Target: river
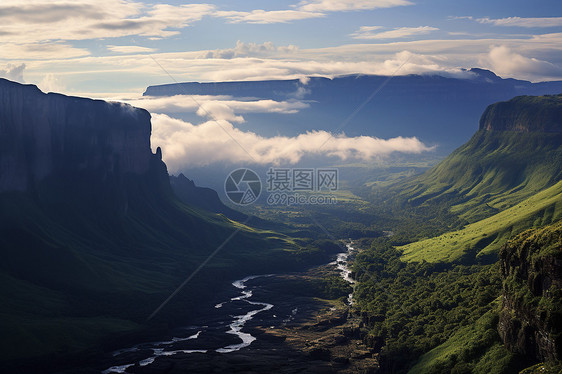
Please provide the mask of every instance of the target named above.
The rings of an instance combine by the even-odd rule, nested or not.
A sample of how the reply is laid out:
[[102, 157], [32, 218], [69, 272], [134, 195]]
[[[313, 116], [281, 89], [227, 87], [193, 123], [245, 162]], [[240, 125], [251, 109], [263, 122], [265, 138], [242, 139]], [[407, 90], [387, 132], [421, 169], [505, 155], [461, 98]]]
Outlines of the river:
[[[127, 373], [127, 369], [134, 366], [143, 367], [150, 367], [158, 357], [180, 354], [205, 353], [212, 351], [222, 354], [226, 354], [238, 351], [251, 345], [257, 338], [244, 329], [250, 325], [275, 328], [289, 323], [299, 312], [298, 306], [284, 308], [265, 301], [263, 293], [260, 300], [255, 300], [255, 292], [261, 290], [260, 280], [276, 276], [271, 274], [249, 276], [232, 282], [232, 293], [230, 297], [215, 305], [205, 324], [177, 329], [169, 339], [140, 344], [112, 352], [114, 365], [102, 371], [102, 374], [119, 373]], [[347, 251], [338, 254], [335, 260], [328, 265], [335, 265], [342, 278], [353, 285], [355, 281], [351, 278], [351, 272], [348, 266], [349, 257], [355, 250], [351, 243], [346, 245]], [[348, 304], [353, 305], [353, 293], [348, 296]]]

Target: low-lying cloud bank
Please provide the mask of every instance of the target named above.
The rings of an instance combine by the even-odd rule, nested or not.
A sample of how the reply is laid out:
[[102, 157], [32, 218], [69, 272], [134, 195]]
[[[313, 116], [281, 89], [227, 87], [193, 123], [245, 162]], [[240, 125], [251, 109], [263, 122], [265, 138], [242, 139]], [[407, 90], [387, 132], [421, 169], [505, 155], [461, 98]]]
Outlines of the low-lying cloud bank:
[[243, 116], [237, 114], [256, 113], [271, 113], [292, 114], [297, 113], [301, 110], [310, 107], [307, 103], [295, 100], [291, 101], [277, 101], [269, 99], [259, 100], [238, 100], [228, 96], [190, 95], [174, 95], [176, 96], [158, 97], [153, 97], [149, 96], [136, 99], [119, 100], [130, 104], [136, 107], [140, 107], [154, 113], [196, 113], [200, 116], [216, 120], [225, 120], [238, 123], [245, 122]]
[[164, 160], [172, 174], [186, 167], [204, 166], [216, 163], [224, 163], [231, 164], [240, 163], [268, 165], [295, 164], [306, 156], [318, 156], [333, 157], [343, 161], [352, 160], [371, 161], [387, 156], [394, 152], [417, 154], [434, 149], [425, 145], [415, 137], [408, 138], [400, 137], [385, 139], [367, 136], [349, 137], [342, 135], [333, 136], [327, 131], [312, 131], [293, 137], [280, 136], [264, 137], [248, 131], [243, 131], [233, 126], [231, 122], [225, 120], [209, 121], [196, 125], [161, 114], [152, 114], [152, 147], [162, 147]]

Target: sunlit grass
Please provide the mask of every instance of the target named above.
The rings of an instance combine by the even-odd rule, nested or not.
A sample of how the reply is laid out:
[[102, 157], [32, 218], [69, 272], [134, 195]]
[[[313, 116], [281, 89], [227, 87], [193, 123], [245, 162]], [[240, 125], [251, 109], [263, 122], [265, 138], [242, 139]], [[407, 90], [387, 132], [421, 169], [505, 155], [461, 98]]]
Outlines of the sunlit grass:
[[498, 250], [506, 242], [508, 238], [528, 228], [548, 224], [562, 217], [562, 181], [555, 185], [516, 205], [493, 216], [469, 225], [460, 230], [447, 233], [440, 236], [412, 243], [398, 248], [404, 252], [402, 259], [406, 261], [450, 262], [458, 259], [468, 251], [475, 251], [478, 255], [487, 254]]

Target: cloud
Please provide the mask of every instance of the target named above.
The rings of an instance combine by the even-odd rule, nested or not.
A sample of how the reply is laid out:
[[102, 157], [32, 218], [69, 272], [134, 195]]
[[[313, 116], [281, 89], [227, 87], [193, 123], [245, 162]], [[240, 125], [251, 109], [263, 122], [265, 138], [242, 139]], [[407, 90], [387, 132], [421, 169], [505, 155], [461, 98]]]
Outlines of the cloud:
[[11, 64], [7, 64], [4, 68], [0, 68], [0, 76], [1, 78], [5, 78], [9, 80], [14, 81], [21, 83], [24, 83], [23, 73], [27, 65], [23, 63], [18, 65]]
[[330, 12], [345, 11], [366, 10], [370, 10], [380, 8], [387, 8], [401, 6], [412, 5], [413, 3], [406, 0], [304, 0], [299, 3], [297, 7], [299, 10], [313, 12]]
[[293, 6], [294, 10], [276, 10], [268, 11], [259, 9], [250, 11], [215, 11], [212, 16], [228, 19], [232, 23], [246, 23], [261, 24], [284, 23], [300, 20], [325, 17], [327, 12], [370, 10], [378, 8], [387, 8], [414, 4], [406, 0], [305, 0]]
[[[463, 78], [468, 76], [461, 68], [480, 67], [495, 70], [489, 59], [490, 47], [502, 45], [524, 56], [548, 62], [556, 66], [562, 66], [562, 56], [559, 52], [562, 44], [562, 33], [552, 33], [531, 36], [472, 38], [458, 38], [415, 40], [402, 40], [380, 43], [353, 43], [320, 48], [298, 48], [294, 46], [281, 46], [269, 47], [270, 43], [257, 44], [240, 43], [227, 50], [200, 50], [184, 52], [163, 52], [151, 54], [88, 56], [70, 59], [56, 58], [49, 60], [27, 61], [26, 78], [32, 77], [34, 81], [39, 81], [48, 72], [55, 72], [65, 79], [66, 84], [70, 87], [74, 81], [74, 93], [78, 94], [80, 89], [91, 92], [87, 86], [80, 87], [81, 82], [90, 82], [95, 79], [108, 81], [119, 75], [134, 77], [136, 82], [142, 81], [152, 84], [170, 83], [169, 72], [178, 82], [195, 81], [219, 81], [285, 79], [301, 79], [307, 76], [320, 76], [331, 77], [344, 74], [438, 74]], [[562, 79], [562, 75], [547, 75], [537, 69], [532, 75], [501, 75], [507, 77], [538, 81]], [[141, 92], [145, 87], [133, 82], [115, 87], [116, 92]], [[404, 57], [409, 53], [413, 55], [407, 62]], [[402, 68], [396, 69], [406, 61]], [[160, 66], [166, 68], [165, 73]]]
[[11, 60], [9, 59], [44, 60], [52, 59], [75, 58], [91, 55], [89, 51], [85, 49], [72, 47], [71, 45], [59, 43], [26, 43], [22, 44], [12, 43], [0, 43], [2, 51], [0, 58]]
[[449, 20], [472, 20], [475, 18], [472, 16], [450, 16], [446, 18]]
[[224, 103], [213, 101], [202, 103], [196, 113], [202, 117], [207, 117], [211, 120], [219, 121], [221, 120], [238, 123], [242, 123], [246, 120], [241, 116], [237, 116], [232, 108]]
[[47, 73], [44, 77], [37, 85], [43, 92], [64, 92], [66, 88], [64, 84], [60, 81], [59, 77], [52, 73]]
[[256, 10], [252, 10], [251, 12], [237, 11], [218, 11], [213, 14], [216, 17], [224, 18], [228, 20], [232, 23], [270, 24], [273, 23], [287, 23], [292, 21], [324, 17], [325, 14], [317, 12], [312, 12], [296, 10], [278, 10], [274, 11]]
[[483, 59], [483, 63], [488, 63], [498, 75], [503, 76], [533, 77], [539, 74], [548, 77], [558, 77], [562, 76], [562, 67], [553, 64], [549, 62], [527, 57], [515, 52], [506, 46], [493, 46], [490, 51], [487, 57]]
[[220, 113], [216, 113], [213, 109], [222, 110], [227, 107], [232, 111], [240, 114], [249, 113], [270, 113], [293, 114], [301, 110], [309, 107], [309, 104], [298, 101], [251, 100], [235, 100], [229, 96], [186, 95], [177, 95], [168, 97], [156, 97], [148, 96], [137, 99], [129, 100], [121, 100], [134, 106], [144, 108], [151, 112], [162, 113], [186, 113], [190, 112], [197, 113], [202, 116], [208, 115], [204, 112], [208, 112], [217, 118]]
[[239, 57], [259, 57], [283, 54], [294, 54], [298, 52], [299, 48], [295, 45], [281, 46], [277, 47], [271, 42], [265, 42], [261, 44], [253, 43], [245, 43], [238, 40], [234, 48], [218, 49], [201, 54], [200, 58], [214, 58], [229, 59]]
[[206, 122], [197, 126], [162, 114], [153, 114], [152, 119], [153, 129], [151, 141], [153, 148], [161, 147], [163, 151], [163, 158], [172, 173], [186, 167], [203, 166], [215, 163], [226, 163], [291, 164], [296, 163], [306, 156], [316, 155], [347, 160], [354, 159], [368, 161], [387, 156], [394, 152], [417, 154], [431, 150], [416, 138], [395, 137], [387, 140], [368, 136], [348, 137], [341, 135], [333, 137], [327, 131], [312, 131], [293, 137], [276, 136], [272, 137], [263, 137], [251, 132], [245, 132], [234, 127], [230, 122], [222, 120]]
[[134, 35], [139, 35], [151, 37], [166, 37], [178, 34], [175, 29], [184, 28], [210, 14], [215, 10], [215, 5], [205, 4], [170, 5], [164, 4], [148, 5], [138, 1], [112, 0], [83, 0], [79, 2], [67, 0], [62, 0], [55, 2], [47, 0], [35, 0], [23, 2], [16, 0], [3, 0], [0, 6], [0, 21], [3, 25], [3, 32], [0, 36], [0, 42], [27, 43], [37, 43], [45, 41], [68, 40], [81, 40], [99, 38], [113, 38]]
[[144, 47], [140, 46], [123, 46], [111, 45], [107, 45], [106, 47], [109, 51], [117, 53], [129, 54], [138, 53], [149, 53], [154, 52], [157, 50], [153, 48]]
[[477, 19], [477, 22], [484, 24], [491, 24], [495, 26], [513, 26], [530, 28], [541, 27], [558, 27], [562, 26], [562, 17], [546, 17], [532, 18], [514, 17], [510, 17], [498, 19], [491, 19], [487, 17], [483, 18]]
[[437, 28], [428, 26], [410, 27], [404, 27], [396, 28], [392, 30], [381, 32], [373, 33], [373, 31], [378, 30], [382, 28], [381, 26], [363, 26], [358, 30], [350, 36], [355, 39], [386, 39], [403, 38], [412, 36], [423, 35], [427, 34], [433, 31], [440, 30]]

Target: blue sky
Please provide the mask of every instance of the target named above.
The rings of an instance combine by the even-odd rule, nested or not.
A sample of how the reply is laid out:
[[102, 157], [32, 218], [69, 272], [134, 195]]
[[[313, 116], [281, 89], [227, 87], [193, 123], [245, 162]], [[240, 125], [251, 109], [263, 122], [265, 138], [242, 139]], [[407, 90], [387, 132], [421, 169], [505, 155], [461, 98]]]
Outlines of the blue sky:
[[329, 76], [352, 73], [383, 74], [438, 73], [462, 75], [461, 68], [482, 67], [494, 70], [498, 75], [536, 81], [562, 79], [562, 4], [558, 1], [530, 1], [370, 0], [220, 1], [210, 2], [111, 0], [30, 0], [26, 1], [4, 0], [0, 3], [0, 76], [39, 85], [44, 90], [98, 95], [142, 92], [147, 85], [172, 82], [169, 75], [180, 81], [247, 80], [274, 78], [279, 79], [315, 75]]

